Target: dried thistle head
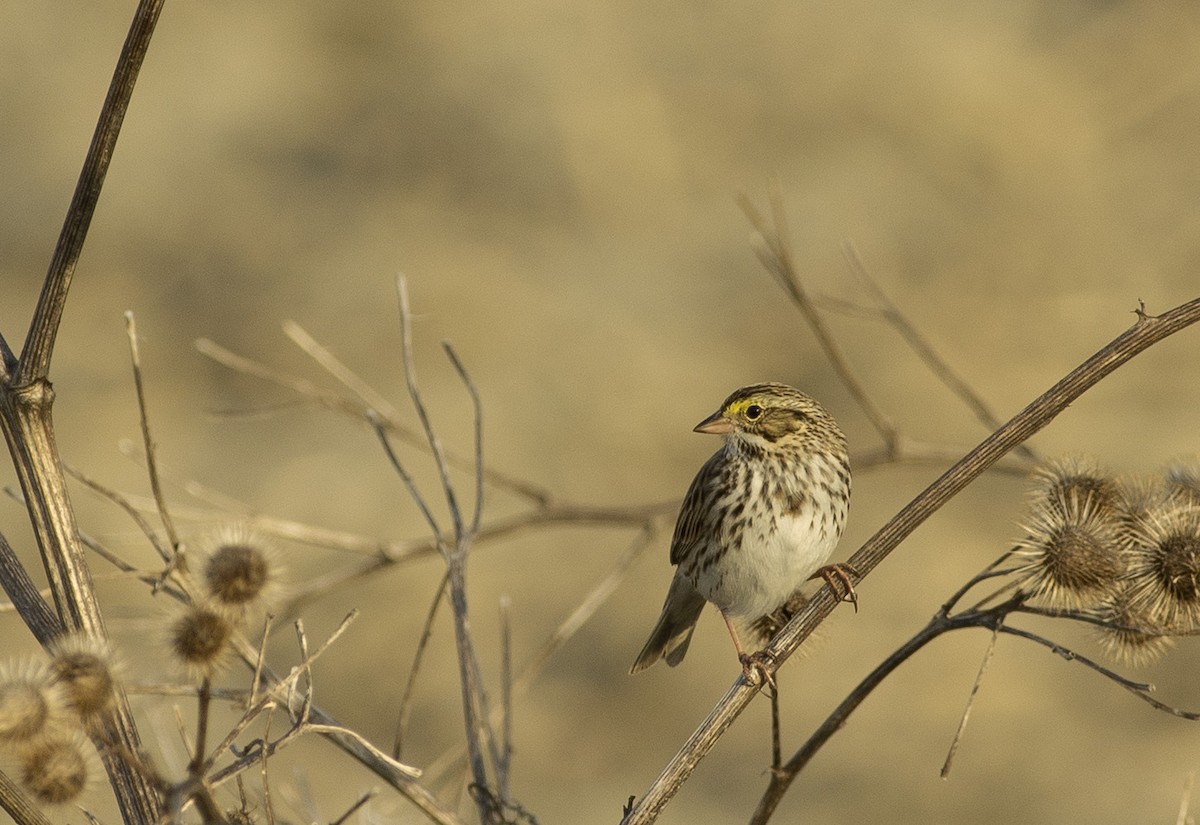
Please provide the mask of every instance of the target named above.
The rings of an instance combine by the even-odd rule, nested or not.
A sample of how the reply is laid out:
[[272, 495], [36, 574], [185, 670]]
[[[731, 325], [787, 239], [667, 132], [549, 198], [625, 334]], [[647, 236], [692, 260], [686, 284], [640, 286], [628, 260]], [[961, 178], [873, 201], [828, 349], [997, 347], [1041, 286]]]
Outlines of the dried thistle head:
[[83, 719], [98, 715], [110, 708], [116, 697], [117, 681], [115, 660], [106, 644], [100, 640], [73, 634], [56, 639], [50, 648], [51, 658], [48, 667], [53, 680], [62, 688], [69, 706]]
[[1116, 508], [1121, 499], [1121, 488], [1115, 477], [1100, 468], [1094, 459], [1084, 456], [1071, 455], [1048, 461], [1033, 472], [1032, 507], [1043, 506], [1062, 509], [1067, 507], [1086, 504], [1098, 511], [1107, 511]]
[[1072, 488], [1061, 499], [1056, 496], [1038, 496], [1034, 500], [1025, 525], [1026, 537], [1017, 543], [1017, 556], [1025, 561], [1018, 574], [1023, 576], [1030, 597], [1053, 607], [1078, 608], [1094, 604], [1117, 591], [1126, 568], [1119, 524], [1111, 507], [1099, 505], [1100, 498], [1079, 488]]
[[201, 543], [201, 552], [205, 559], [203, 574], [205, 591], [213, 605], [235, 611], [241, 611], [263, 600], [277, 580], [277, 566], [274, 551], [261, 537], [243, 525], [222, 526]]
[[82, 737], [75, 736], [70, 738], [50, 739], [21, 750], [20, 755], [22, 785], [40, 804], [51, 806], [67, 805], [77, 799], [86, 788], [89, 776], [89, 765], [84, 753]]
[[1149, 617], [1155, 625], [1182, 633], [1200, 627], [1200, 506], [1167, 506], [1151, 510], [1126, 533], [1126, 541], [1129, 564], [1127, 576], [1130, 604], [1136, 611]]
[[45, 666], [39, 663], [22, 663], [0, 672], [0, 743], [19, 745], [34, 743], [63, 733], [67, 719], [65, 698]]
[[1194, 458], [1177, 460], [1169, 465], [1164, 469], [1163, 475], [1166, 486], [1172, 497], [1183, 503], [1195, 506], [1200, 506], [1200, 460]]
[[1172, 491], [1162, 476], [1142, 474], [1123, 478], [1120, 489], [1121, 493], [1117, 506], [1118, 519], [1124, 532], [1133, 530], [1152, 512], [1167, 506], [1175, 499]]
[[192, 675], [198, 678], [210, 678], [223, 664], [229, 651], [230, 643], [235, 627], [233, 622], [226, 612], [202, 602], [196, 602], [183, 606], [170, 624], [168, 640], [170, 651], [177, 661]]
[[1132, 601], [1128, 589], [1122, 589], [1104, 600], [1093, 612], [1094, 616], [1104, 623], [1099, 630], [1099, 640], [1106, 653], [1113, 658], [1138, 667], [1155, 661], [1174, 645], [1174, 640], [1161, 625], [1157, 624], [1153, 616]]

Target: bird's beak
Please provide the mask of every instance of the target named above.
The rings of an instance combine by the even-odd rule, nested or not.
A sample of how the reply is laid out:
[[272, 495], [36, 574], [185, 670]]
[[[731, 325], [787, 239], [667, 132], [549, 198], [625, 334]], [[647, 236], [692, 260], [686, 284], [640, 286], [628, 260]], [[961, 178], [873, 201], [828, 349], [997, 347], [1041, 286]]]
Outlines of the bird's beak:
[[734, 428], [732, 421], [725, 417], [721, 411], [717, 411], [699, 424], [694, 428], [694, 432], [710, 434], [727, 434], [733, 432]]

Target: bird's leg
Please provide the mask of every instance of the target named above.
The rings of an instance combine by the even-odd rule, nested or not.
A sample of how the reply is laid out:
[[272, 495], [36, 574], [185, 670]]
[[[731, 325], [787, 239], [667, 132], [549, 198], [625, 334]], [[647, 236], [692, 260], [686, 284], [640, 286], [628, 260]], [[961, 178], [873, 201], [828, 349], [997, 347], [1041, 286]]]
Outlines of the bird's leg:
[[834, 595], [841, 601], [852, 603], [856, 613], [858, 601], [850, 576], [860, 577], [859, 573], [854, 567], [847, 563], [836, 563], [821, 567], [808, 578], [811, 580], [819, 578], [823, 579]]
[[776, 664], [772, 656], [764, 651], [759, 651], [752, 654], [746, 653], [740, 641], [732, 620], [722, 611], [721, 613], [735, 646], [744, 675], [748, 683], [754, 686], [766, 684], [773, 693], [776, 688], [774, 677], [770, 668]]

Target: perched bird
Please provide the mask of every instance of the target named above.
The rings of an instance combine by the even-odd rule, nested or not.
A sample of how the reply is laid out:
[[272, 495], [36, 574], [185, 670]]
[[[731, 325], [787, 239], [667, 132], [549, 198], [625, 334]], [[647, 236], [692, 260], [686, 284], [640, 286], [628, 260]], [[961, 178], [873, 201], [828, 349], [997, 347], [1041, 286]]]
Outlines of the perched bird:
[[[660, 617], [630, 672], [637, 673], [664, 657], [671, 667], [684, 659], [696, 622], [707, 600], [720, 609], [748, 679], [756, 683], [755, 670], [771, 681], [761, 659], [745, 652], [734, 625], [735, 620], [755, 621], [782, 606], [809, 578], [823, 577], [835, 593], [852, 602], [855, 598], [845, 564], [824, 567], [844, 529], [852, 483], [845, 436], [833, 418], [815, 401], [798, 390], [780, 383], [761, 383], [733, 391], [718, 410], [695, 427], [696, 432], [723, 435], [724, 444], [700, 469], [689, 489], [676, 522], [669, 559], [676, 568]], [[843, 584], [844, 594], [835, 585], [835, 577]]]

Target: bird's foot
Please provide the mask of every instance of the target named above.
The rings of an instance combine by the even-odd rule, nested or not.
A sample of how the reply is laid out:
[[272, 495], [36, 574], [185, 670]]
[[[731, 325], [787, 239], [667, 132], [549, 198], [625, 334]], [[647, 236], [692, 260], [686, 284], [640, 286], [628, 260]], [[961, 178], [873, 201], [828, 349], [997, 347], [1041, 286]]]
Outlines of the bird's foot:
[[777, 691], [773, 672], [777, 665], [775, 658], [765, 651], [759, 651], [754, 653], [739, 652], [739, 660], [747, 683], [756, 687], [761, 685], [765, 688], [769, 688], [770, 695]]
[[820, 567], [809, 579], [821, 578], [840, 601], [851, 603], [857, 613], [858, 605], [858, 598], [850, 576], [860, 577], [859, 573], [854, 567], [847, 563], [836, 563]]

